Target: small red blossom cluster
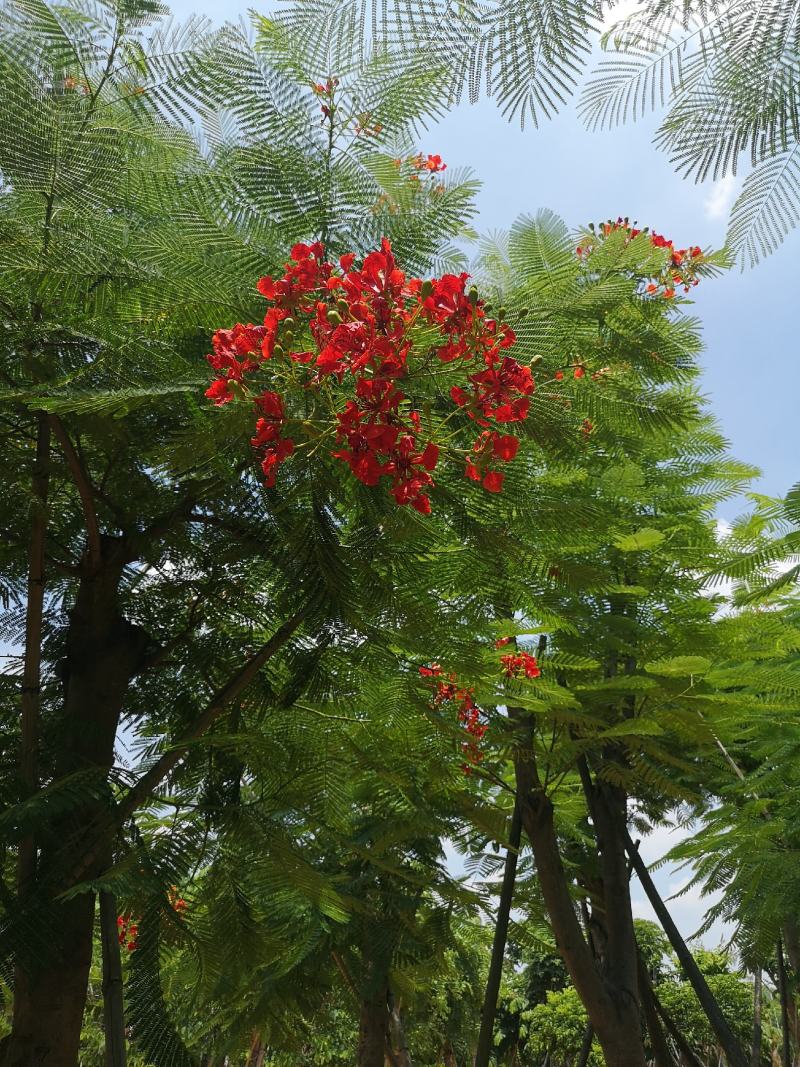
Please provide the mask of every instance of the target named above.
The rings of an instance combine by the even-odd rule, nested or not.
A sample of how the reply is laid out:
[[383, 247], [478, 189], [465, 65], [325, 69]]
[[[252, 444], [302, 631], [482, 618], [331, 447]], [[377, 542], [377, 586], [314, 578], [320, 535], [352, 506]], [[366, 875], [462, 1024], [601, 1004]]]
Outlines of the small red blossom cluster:
[[591, 223], [585, 239], [576, 250], [578, 257], [586, 258], [598, 242], [615, 233], [622, 232], [626, 234], [626, 243], [643, 234], [648, 235], [653, 246], [669, 253], [662, 271], [658, 276], [642, 282], [642, 294], [667, 299], [675, 298], [676, 286], [682, 286], [686, 294], [700, 282], [696, 270], [703, 260], [703, 252], [699, 246], [676, 249], [672, 241], [657, 233], [638, 228], [626, 218], [619, 217], [615, 222], [610, 220], [600, 224], [597, 228]]
[[125, 947], [129, 953], [133, 951], [138, 947], [138, 922], [133, 919], [129, 914], [118, 916], [117, 922], [118, 932], [118, 940], [121, 946]]
[[[430, 418], [424, 431], [420, 406], [409, 397], [407, 387], [418, 374], [431, 381], [451, 363], [465, 384], [450, 387], [450, 399], [481, 431], [466, 455], [466, 476], [494, 494], [502, 489], [504, 474], [496, 468], [515, 459], [520, 440], [494, 427], [526, 420], [535, 383], [530, 369], [507, 354], [516, 339], [510, 327], [488, 316], [475, 288], [467, 289], [468, 274], [447, 274], [429, 281], [406, 277], [395, 261], [389, 241], [384, 238], [379, 249], [369, 253], [358, 270], [353, 252], [341, 257], [338, 271], [325, 258], [322, 243], [295, 245], [282, 278], [261, 277], [257, 288], [270, 304], [262, 325], [242, 324], [215, 332], [208, 361], [218, 376], [205, 393], [218, 407], [240, 396], [255, 405], [257, 420], [252, 443], [260, 458], [266, 486], [275, 486], [279, 465], [295, 451], [297, 433], [316, 440], [327, 435], [334, 439], [331, 454], [346, 463], [357, 479], [370, 487], [386, 481], [396, 502], [427, 514], [431, 510], [429, 494], [441, 447], [431, 439]], [[264, 370], [268, 361], [273, 361], [272, 385], [278, 378], [294, 391], [328, 404], [329, 412], [321, 427], [311, 416], [293, 420], [287, 412], [287, 395], [272, 388], [253, 390], [248, 376]], [[337, 401], [336, 384], [349, 392], [342, 408]], [[448, 446], [454, 451], [452, 428], [448, 426]]]
[[441, 173], [447, 169], [447, 164], [443, 162], [440, 154], [428, 154], [426, 157], [422, 152], [405, 158], [396, 158], [393, 162], [398, 169], [406, 165], [413, 171], [432, 174]]
[[[584, 378], [586, 375], [586, 368], [581, 364], [571, 367], [573, 378], [577, 380]], [[565, 376], [564, 370], [559, 369], [554, 374], [554, 378], [556, 381], [560, 381], [564, 380]], [[600, 375], [599, 372], [592, 375], [593, 380], [597, 380]]]
[[169, 904], [178, 915], [182, 915], [187, 910], [188, 905], [185, 899], [181, 897], [176, 886], [172, 885], [170, 888], [167, 895]]
[[516, 678], [525, 677], [531, 679], [540, 677], [542, 671], [538, 666], [536, 657], [524, 651], [501, 655], [500, 660], [507, 678]]
[[441, 678], [442, 668], [437, 662], [428, 667], [420, 667], [419, 672], [422, 677], [437, 677], [436, 687], [432, 701], [432, 707], [438, 709], [444, 704], [456, 704], [458, 721], [462, 724], [469, 737], [460, 744], [467, 762], [462, 765], [462, 769], [466, 775], [471, 774], [471, 767], [482, 761], [484, 754], [480, 748], [480, 744], [488, 729], [488, 725], [481, 721], [481, 710], [474, 700], [474, 690], [459, 685], [454, 674], [450, 674], [446, 680]]

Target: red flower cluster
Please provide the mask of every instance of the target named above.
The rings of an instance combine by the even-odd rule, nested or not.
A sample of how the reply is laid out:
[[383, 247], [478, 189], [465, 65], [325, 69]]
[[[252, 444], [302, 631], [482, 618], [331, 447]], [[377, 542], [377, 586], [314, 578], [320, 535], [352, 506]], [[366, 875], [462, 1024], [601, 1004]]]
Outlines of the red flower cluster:
[[428, 154], [427, 157], [421, 153], [417, 153], [419, 154], [408, 156], [404, 161], [401, 157], [394, 160], [394, 165], [398, 168], [402, 167], [404, 163], [417, 172], [440, 173], [447, 169], [447, 164], [443, 162], [440, 154]]
[[507, 653], [500, 657], [507, 678], [515, 678], [526, 677], [530, 679], [539, 677], [542, 673], [537, 663], [536, 657], [524, 652]]
[[261, 456], [261, 465], [265, 478], [265, 485], [271, 487], [275, 486], [278, 465], [294, 452], [294, 441], [290, 438], [281, 438], [281, 429], [285, 420], [285, 414], [282, 399], [276, 392], [266, 391], [254, 399], [256, 407], [262, 414], [257, 419], [255, 436], [251, 439], [251, 443]]
[[[481, 722], [481, 710], [475, 702], [473, 689], [459, 686], [454, 675], [450, 674], [447, 681], [439, 679], [436, 684], [436, 688], [432, 701], [432, 706], [438, 709], [444, 704], [454, 703], [457, 707], [457, 716], [469, 737], [462, 742], [461, 746], [467, 762], [461, 766], [465, 774], [471, 773], [471, 766], [480, 762], [483, 758], [483, 753], [478, 745], [488, 731], [488, 725]], [[422, 677], [439, 677], [442, 673], [442, 668], [437, 662], [428, 667], [420, 667], [419, 672]]]
[[120, 945], [125, 947], [130, 952], [135, 950], [138, 946], [138, 923], [128, 914], [118, 916], [117, 922], [118, 930], [118, 938]]
[[[407, 395], [407, 384], [419, 373], [436, 380], [436, 366], [453, 364], [455, 373], [478, 362], [479, 367], [450, 389], [451, 399], [482, 429], [467, 458], [466, 477], [483, 483], [488, 492], [500, 492], [504, 476], [496, 467], [515, 458], [519, 439], [492, 427], [526, 420], [535, 385], [530, 369], [506, 354], [516, 339], [510, 327], [488, 317], [474, 287], [467, 291], [468, 274], [448, 275], [427, 282], [408, 278], [398, 267], [387, 238], [378, 250], [369, 253], [358, 270], [353, 253], [341, 257], [338, 271], [326, 260], [321, 243], [295, 245], [282, 278], [260, 278], [257, 289], [270, 303], [262, 325], [238, 325], [213, 335], [214, 352], [206, 358], [218, 375], [205, 394], [219, 406], [241, 395], [254, 403], [258, 419], [252, 443], [260, 454], [266, 486], [274, 486], [279, 465], [295, 451], [295, 434], [312, 425], [313, 417], [292, 420], [287, 412], [287, 395], [272, 388], [252, 392], [246, 377], [264, 369], [266, 362], [276, 359], [270, 385], [278, 380], [334, 408], [322, 426], [313, 425], [313, 438], [331, 434], [337, 447], [330, 454], [346, 462], [357, 479], [369, 487], [388, 480], [394, 500], [426, 514], [431, 511], [428, 493], [440, 455], [439, 446], [423, 431], [421, 413]], [[342, 408], [336, 404], [336, 387], [352, 383]], [[440, 167], [439, 157], [430, 157], [432, 170]], [[299, 430], [286, 431], [293, 422]]]
[[703, 260], [703, 250], [698, 246], [680, 249], [675, 249], [672, 241], [667, 239], [663, 235], [630, 225], [628, 219], [619, 217], [615, 222], [610, 220], [600, 224], [597, 229], [591, 223], [585, 239], [576, 250], [578, 257], [585, 258], [590, 254], [597, 242], [613, 234], [621, 231], [626, 234], [626, 243], [643, 233], [649, 235], [652, 246], [668, 251], [669, 255], [661, 274], [649, 281], [643, 281], [642, 293], [667, 299], [674, 298], [676, 285], [682, 285], [686, 293], [699, 283], [697, 268]]
[[188, 906], [186, 900], [181, 897], [176, 886], [171, 886], [167, 895], [170, 906], [174, 909], [177, 914], [181, 915], [187, 910]]

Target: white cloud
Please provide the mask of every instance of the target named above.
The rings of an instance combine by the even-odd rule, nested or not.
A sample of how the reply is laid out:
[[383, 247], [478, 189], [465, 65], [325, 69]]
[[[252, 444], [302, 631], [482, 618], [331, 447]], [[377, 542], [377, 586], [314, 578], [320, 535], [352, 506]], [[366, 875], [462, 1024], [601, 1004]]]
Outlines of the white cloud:
[[604, 13], [602, 24], [603, 31], [607, 30], [611, 27], [632, 15], [641, 11], [642, 7], [640, 0], [617, 0], [617, 2]]
[[726, 175], [713, 184], [709, 194], [704, 203], [706, 217], [712, 220], [722, 219], [726, 217], [733, 202], [736, 191], [736, 178], [732, 175]]

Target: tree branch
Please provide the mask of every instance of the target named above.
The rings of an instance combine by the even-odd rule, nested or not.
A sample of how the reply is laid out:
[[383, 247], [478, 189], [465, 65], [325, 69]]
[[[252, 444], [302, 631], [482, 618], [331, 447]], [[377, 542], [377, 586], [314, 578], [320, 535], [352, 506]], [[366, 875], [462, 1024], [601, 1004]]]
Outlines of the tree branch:
[[80, 497], [86, 526], [90, 568], [95, 569], [99, 567], [102, 557], [102, 551], [99, 527], [94, 502], [94, 493], [87, 473], [59, 417], [52, 414], [48, 416], [50, 425], [63, 452], [75, 485]]

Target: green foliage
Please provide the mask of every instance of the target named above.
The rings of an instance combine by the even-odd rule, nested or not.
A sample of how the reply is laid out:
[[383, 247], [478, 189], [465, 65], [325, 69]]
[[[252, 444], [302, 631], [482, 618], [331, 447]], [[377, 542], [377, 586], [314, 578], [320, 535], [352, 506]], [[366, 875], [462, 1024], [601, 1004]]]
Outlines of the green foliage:
[[668, 107], [656, 139], [680, 171], [700, 181], [736, 173], [743, 160], [752, 166], [732, 211], [727, 243], [743, 261], [754, 263], [775, 250], [800, 219], [797, 105], [798, 5], [774, 0], [755, 6], [743, 0], [724, 5], [707, 2], [674, 4], [666, 0], [653, 0], [607, 30], [602, 43], [611, 53], [586, 86], [582, 100], [583, 115], [591, 127], [611, 125], [638, 117], [654, 107]]

